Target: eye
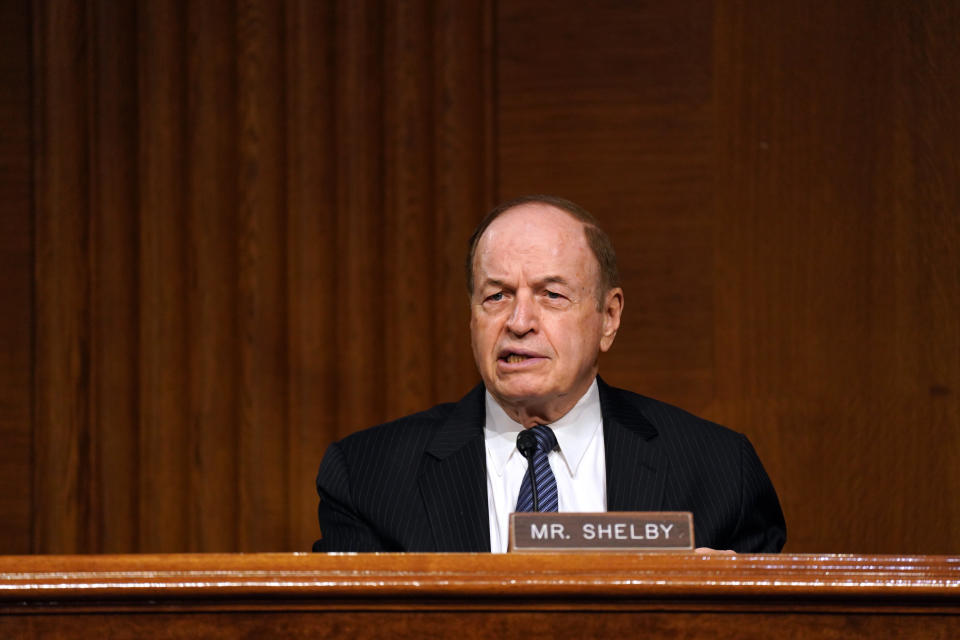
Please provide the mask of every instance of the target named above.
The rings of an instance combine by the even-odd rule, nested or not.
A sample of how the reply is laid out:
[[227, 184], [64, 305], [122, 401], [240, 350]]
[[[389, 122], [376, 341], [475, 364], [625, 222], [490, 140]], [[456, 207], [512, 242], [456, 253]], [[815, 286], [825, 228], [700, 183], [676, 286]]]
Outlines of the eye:
[[504, 296], [503, 292], [496, 292], [486, 298], [486, 301], [497, 302], [502, 300]]
[[563, 297], [562, 295], [556, 292], [548, 290], [546, 290], [545, 294], [549, 299], [556, 300], [562, 299]]

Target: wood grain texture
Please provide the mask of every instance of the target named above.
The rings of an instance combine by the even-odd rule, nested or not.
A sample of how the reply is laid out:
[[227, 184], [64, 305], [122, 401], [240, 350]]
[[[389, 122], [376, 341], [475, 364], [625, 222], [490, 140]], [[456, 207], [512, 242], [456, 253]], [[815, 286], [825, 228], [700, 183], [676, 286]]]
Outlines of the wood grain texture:
[[184, 55], [186, 25], [183, 3], [150, 3], [138, 8], [138, 88], [139, 278], [138, 287], [140, 319], [136, 327], [139, 347], [138, 482], [140, 499], [137, 504], [140, 551], [156, 551], [188, 545], [189, 531], [190, 421], [188, 413], [188, 342], [190, 320], [187, 307], [189, 279], [186, 237], [187, 206], [185, 150], [186, 134], [186, 72]]
[[335, 32], [334, 5], [303, 0], [291, 5], [287, 13], [287, 114], [288, 213], [287, 234], [288, 340], [290, 433], [288, 441], [290, 465], [287, 471], [293, 549], [308, 549], [315, 538], [317, 496], [313, 482], [317, 468], [317, 452], [325, 449], [341, 420], [337, 412], [337, 348], [336, 319], [334, 314], [337, 268], [335, 172], [337, 167], [335, 114], [333, 62], [336, 48], [331, 38], [316, 36]]
[[364, 554], [357, 555], [291, 554], [0, 557], [0, 632], [21, 638], [96, 632], [126, 639], [161, 633], [185, 637], [233, 637], [251, 635], [382, 637], [508, 637], [526, 635], [537, 638], [630, 637], [640, 628], [651, 636], [695, 638], [900, 638], [951, 638], [960, 616], [960, 558], [912, 556], [597, 554]]
[[[12, 427], [36, 439], [31, 467], [18, 469], [12, 455], [6, 471], [33, 474], [37, 489], [27, 511], [14, 512], [16, 531], [37, 531], [28, 548], [38, 552], [306, 549], [316, 536], [314, 476], [326, 445], [336, 437], [440, 401], [445, 390], [466, 391], [475, 377], [466, 342], [466, 314], [459, 268], [461, 246], [482, 209], [486, 140], [486, 78], [481, 43], [489, 40], [486, 3], [282, 3], [249, 1], [112, 3], [93, 0], [68, 6], [41, 2], [35, 16], [37, 202], [33, 212], [38, 238], [18, 237], [22, 268], [32, 268], [29, 252], [36, 246], [37, 372], [37, 420], [22, 415]], [[457, 337], [457, 353], [436, 370], [431, 363], [454, 351], [452, 338], [435, 350], [437, 332]], [[437, 207], [469, 204], [469, 212], [433, 232], [450, 215]], [[19, 444], [20, 455], [31, 456], [29, 441]], [[464, 323], [447, 322], [453, 309]]]
[[94, 631], [123, 639], [161, 633], [181, 637], [235, 637], [239, 635], [414, 637], [430, 636], [571, 638], [632, 636], [640, 629], [651, 637], [719, 638], [886, 637], [951, 638], [960, 614], [960, 558], [912, 556], [602, 554], [363, 554], [357, 555], [287, 554], [0, 557], [0, 633], [25, 638]]
[[238, 130], [239, 264], [240, 307], [238, 311], [241, 380], [239, 394], [240, 409], [239, 440], [240, 521], [246, 524], [239, 532], [239, 545], [242, 550], [261, 549], [272, 544], [289, 548], [288, 501], [283, 489], [287, 465], [287, 343], [286, 322], [280, 310], [286, 309], [285, 260], [286, 222], [284, 124], [284, 82], [281, 46], [284, 40], [284, 15], [270, 2], [245, 1], [238, 4]]
[[903, 3], [603, 2], [456, 0], [334, 2], [232, 0], [123, 3], [90, 0], [3, 4], [3, 77], [0, 196], [3, 200], [0, 395], [0, 480], [19, 489], [0, 496], [0, 540], [9, 550], [43, 552], [304, 550], [316, 535], [313, 477], [327, 443], [348, 433], [462, 395], [477, 379], [470, 353], [462, 264], [467, 236], [490, 204], [521, 193], [546, 191], [572, 198], [599, 215], [618, 247], [626, 295], [624, 325], [601, 370], [611, 382], [682, 406], [749, 434], [781, 494], [793, 551], [948, 552], [960, 545], [960, 464], [960, 267], [960, 165], [959, 10], [950, 0]]
[[[789, 548], [878, 552], [945, 551], [957, 547], [957, 475], [951, 462], [960, 452], [960, 401], [956, 393], [960, 364], [956, 321], [942, 322], [960, 311], [957, 252], [960, 235], [960, 197], [953, 176], [957, 175], [956, 145], [960, 140], [960, 81], [939, 69], [960, 57], [960, 45], [945, 33], [960, 24], [960, 14], [950, 2], [881, 7], [868, 3], [825, 3], [815, 12], [803, 5], [724, 4], [717, 21], [718, 166], [718, 217], [716, 227], [716, 341], [717, 393], [712, 415], [750, 432], [780, 491], [792, 536]], [[835, 531], [837, 513], [844, 514], [843, 534]]]
[[371, 1], [353, 2], [345, 0], [337, 4], [338, 19], [343, 20], [336, 32], [335, 87], [336, 113], [335, 117], [337, 169], [336, 186], [337, 210], [337, 236], [336, 253], [339, 267], [334, 292], [337, 327], [338, 413], [343, 420], [337, 425], [337, 434], [342, 436], [356, 430], [356, 424], [375, 424], [383, 413], [384, 394], [369, 391], [384, 388], [385, 378], [383, 333], [380, 329], [381, 297], [376, 291], [387, 276], [380, 258], [383, 254], [383, 192], [374, 186], [383, 183], [383, 122], [381, 118], [383, 100], [382, 5]]
[[187, 175], [187, 218], [190, 324], [188, 339], [189, 416], [191, 439], [188, 454], [190, 473], [190, 534], [187, 548], [199, 550], [221, 545], [237, 548], [241, 533], [236, 527], [224, 527], [224, 523], [240, 519], [240, 487], [236, 480], [243, 461], [238, 457], [241, 407], [236, 400], [241, 382], [240, 323], [237, 318], [240, 296], [239, 259], [242, 244], [236, 240], [242, 226], [238, 206], [239, 165], [237, 131], [239, 116], [237, 66], [237, 10], [232, 2], [190, 3], [187, 18], [187, 55], [188, 101], [186, 157], [191, 158]]
[[924, 640], [949, 640], [955, 636], [955, 616], [934, 615], [918, 617], [910, 614], [879, 615], [834, 613], [820, 614], [695, 613], [564, 611], [530, 612], [519, 607], [506, 611], [462, 611], [412, 612], [405, 610], [388, 611], [272, 612], [202, 612], [183, 615], [164, 613], [118, 613], [85, 617], [50, 614], [34, 616], [9, 616], [0, 620], [0, 630], [26, 640], [48, 638], [81, 630], [86, 633], [106, 633], [112, 638], [136, 640], [145, 636], [161, 634], [178, 638], [227, 638], [279, 635], [285, 638], [345, 637], [358, 638], [397, 638], [448, 637], [477, 638], [522, 636], [537, 640], [557, 638], [623, 638], [643, 629], [647, 637], [659, 638], [680, 637], [694, 639], [799, 639], [813, 636], [830, 640], [854, 638], [916, 638]]
[[91, 354], [90, 359], [90, 432], [93, 465], [90, 470], [93, 532], [88, 551], [116, 550], [129, 552], [138, 549], [139, 521], [135, 515], [139, 499], [138, 467], [139, 447], [136, 430], [129, 427], [137, 423], [140, 406], [137, 392], [139, 335], [130, 330], [139, 323], [138, 274], [139, 223], [136, 215], [138, 196], [137, 120], [136, 15], [132, 5], [101, 1], [88, 7], [90, 31], [102, 35], [91, 42], [90, 63], [98, 72], [91, 77], [90, 153], [92, 165], [90, 203], [91, 210], [89, 259], [91, 274], [90, 305]]
[[224, 523], [239, 520], [240, 487], [236, 479], [241, 463], [239, 456], [240, 405], [236, 400], [240, 385], [240, 324], [237, 318], [240, 297], [239, 258], [241, 250], [238, 184], [240, 180], [237, 131], [239, 116], [237, 66], [237, 8], [233, 2], [200, 2], [188, 4], [186, 67], [188, 88], [187, 107], [186, 157], [191, 159], [187, 173], [187, 265], [190, 273], [187, 302], [190, 316], [188, 340], [188, 399], [190, 448], [186, 453], [189, 461], [190, 521], [187, 548], [200, 550], [223, 544], [237, 549], [240, 532], [234, 527], [224, 527]]
[[[55, 3], [34, 8], [36, 86], [38, 118], [36, 134], [36, 180], [45, 187], [37, 190], [35, 202], [35, 325], [36, 331], [33, 486], [33, 546], [37, 548], [67, 552], [89, 549], [92, 543], [90, 404], [90, 260], [90, 195], [89, 92], [88, 43], [84, 35], [88, 18], [84, 5]], [[61, 109], [58, 104], [77, 107]]]
[[960, 556], [905, 556], [780, 554], [598, 553], [450, 554], [395, 553], [361, 554], [159, 554], [76, 556], [0, 556], [0, 608], [6, 613], [37, 606], [59, 606], [68, 610], [100, 604], [108, 610], [179, 602], [189, 607], [219, 606], [290, 607], [304, 609], [414, 608], [443, 609], [445, 603], [459, 607], [509, 609], [523, 604], [534, 609], [601, 609], [709, 611], [717, 608], [810, 613], [827, 611], [960, 614]]
[[433, 337], [436, 331], [436, 297], [429, 294], [437, 274], [434, 264], [434, 175], [423, 170], [434, 159], [433, 92], [437, 77], [429, 71], [435, 54], [430, 40], [434, 17], [428, 2], [387, 3], [384, 21], [384, 101], [383, 113], [384, 139], [384, 259], [386, 270], [383, 280], [391, 282], [383, 291], [384, 311], [388, 317], [403, 320], [386, 324], [385, 343], [395, 347], [383, 351], [385, 377], [396, 382], [387, 388], [385, 412], [391, 415], [404, 415], [423, 409], [435, 395], [433, 375], [409, 375], [410, 371], [429, 372], [432, 367]]
[[28, 553], [32, 547], [32, 426], [34, 361], [33, 354], [33, 284], [34, 280], [33, 231], [33, 156], [31, 48], [31, 6], [28, 1], [0, 3], [0, 102], [0, 122], [4, 123], [0, 133], [0, 266], [3, 276], [0, 280], [0, 384], [0, 481], [0, 487], [11, 488], [0, 492], [0, 547], [8, 553]]

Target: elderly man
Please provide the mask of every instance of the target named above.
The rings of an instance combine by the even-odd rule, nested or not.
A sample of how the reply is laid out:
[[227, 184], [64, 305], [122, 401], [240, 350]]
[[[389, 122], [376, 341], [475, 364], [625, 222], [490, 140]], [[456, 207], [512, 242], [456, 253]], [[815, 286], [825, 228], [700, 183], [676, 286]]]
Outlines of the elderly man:
[[780, 551], [785, 541], [785, 524], [776, 494], [750, 443], [744, 436], [660, 402], [606, 385], [598, 376], [598, 357], [613, 345], [624, 303], [611, 242], [592, 216], [571, 202], [548, 196], [528, 196], [499, 206], [482, 221], [471, 239], [467, 265], [472, 349], [483, 382], [460, 400], [351, 435], [328, 448], [317, 477], [321, 539], [314, 544], [314, 551], [506, 551], [509, 513], [529, 509], [531, 489], [526, 460], [517, 449], [517, 434], [528, 428], [535, 434], [542, 466], [537, 473], [550, 481], [540, 504], [558, 511], [690, 511], [694, 513], [695, 541], [701, 546], [747, 552]]

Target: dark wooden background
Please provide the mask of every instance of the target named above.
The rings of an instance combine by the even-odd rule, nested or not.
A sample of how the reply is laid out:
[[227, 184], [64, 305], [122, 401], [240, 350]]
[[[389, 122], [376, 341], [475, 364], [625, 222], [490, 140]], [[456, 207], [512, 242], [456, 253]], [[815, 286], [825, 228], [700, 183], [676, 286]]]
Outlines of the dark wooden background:
[[305, 550], [315, 536], [313, 477], [327, 443], [354, 430], [463, 394], [474, 384], [461, 262], [468, 233], [491, 204], [526, 192], [552, 192], [582, 203], [605, 223], [619, 252], [626, 295], [625, 320], [616, 345], [600, 368], [610, 382], [681, 405], [750, 435], [780, 492], [794, 552], [958, 553], [960, 539], [960, 4], [952, 0], [734, 2], [605, 0], [219, 1], [0, 1], [0, 553]]

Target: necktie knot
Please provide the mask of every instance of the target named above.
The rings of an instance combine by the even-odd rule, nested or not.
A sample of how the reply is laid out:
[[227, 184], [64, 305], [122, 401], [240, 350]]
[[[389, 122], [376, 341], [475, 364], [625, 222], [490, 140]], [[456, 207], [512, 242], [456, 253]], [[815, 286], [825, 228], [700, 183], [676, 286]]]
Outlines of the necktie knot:
[[536, 425], [530, 429], [537, 441], [538, 450], [548, 453], [557, 448], [558, 444], [557, 438], [551, 428], [547, 425]]

